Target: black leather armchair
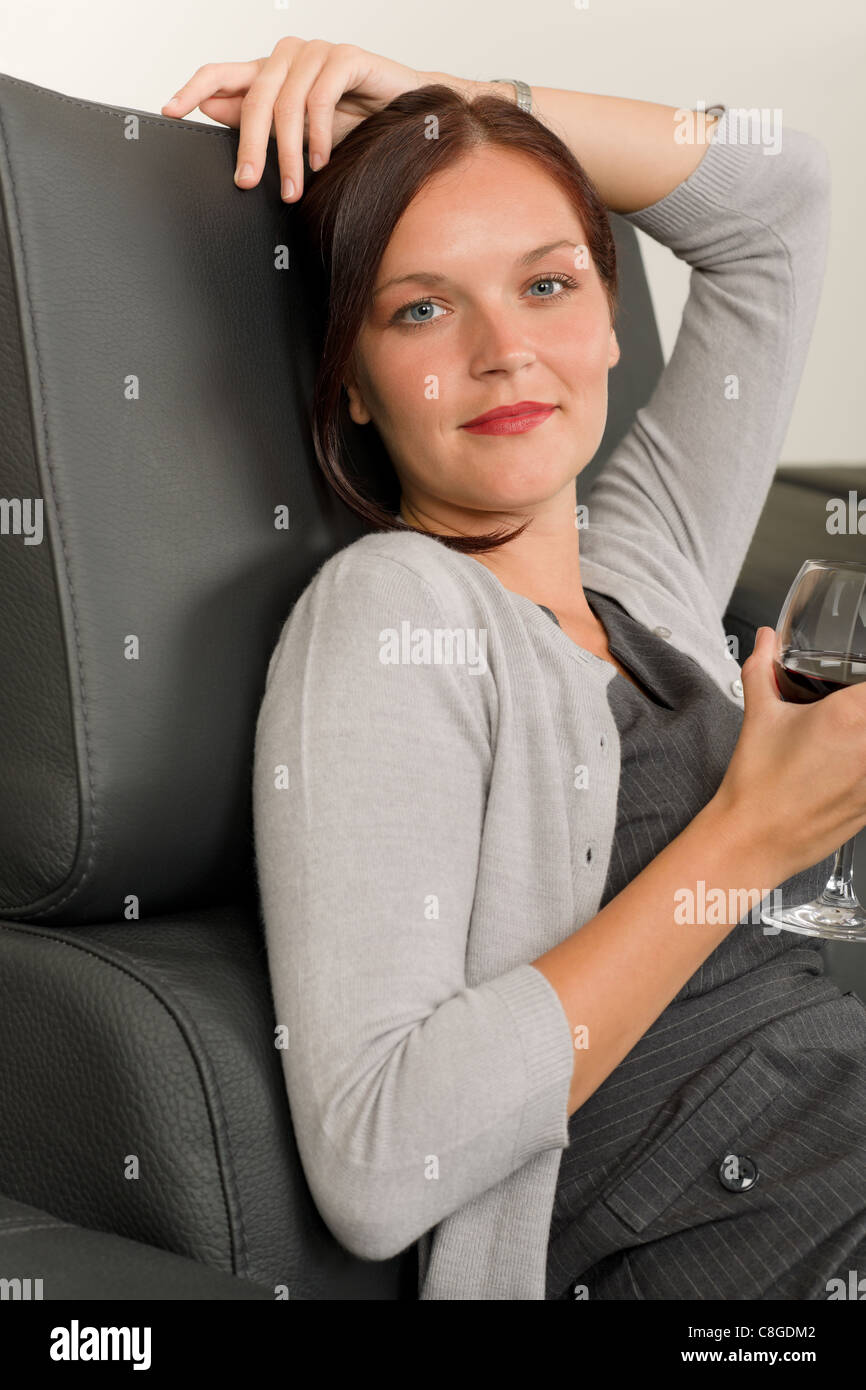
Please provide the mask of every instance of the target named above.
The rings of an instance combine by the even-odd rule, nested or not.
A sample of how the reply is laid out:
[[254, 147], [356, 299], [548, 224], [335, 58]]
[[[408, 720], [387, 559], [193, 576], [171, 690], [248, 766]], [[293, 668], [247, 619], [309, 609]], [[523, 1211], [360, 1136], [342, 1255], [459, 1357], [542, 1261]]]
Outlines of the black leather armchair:
[[[290, 607], [324, 559], [365, 529], [325, 485], [314, 462], [308, 423], [321, 305], [319, 275], [299, 232], [297, 213], [280, 202], [274, 143], [260, 187], [243, 193], [232, 182], [237, 132], [89, 102], [0, 75], [0, 361], [3, 370], [0, 487], [9, 529], [0, 536], [0, 992], [0, 1220], [14, 1224], [22, 1203], [48, 1215], [41, 1229], [81, 1227], [80, 1287], [94, 1231], [118, 1239], [147, 1262], [163, 1251], [244, 1282], [305, 1299], [416, 1297], [415, 1249], [385, 1263], [362, 1262], [338, 1245], [313, 1205], [299, 1161], [278, 1053], [254, 868], [251, 806], [252, 738], [268, 660]], [[788, 581], [806, 555], [823, 554], [823, 499], [857, 483], [834, 473], [800, 483], [781, 472], [725, 624], [748, 654], [758, 623], [773, 623]], [[635, 232], [614, 216], [622, 277], [621, 360], [613, 376], [605, 439], [581, 486], [594, 477], [652, 389], [663, 361]], [[865, 979], [856, 946], [834, 948], [832, 967], [849, 988]], [[368, 437], [356, 429], [351, 444], [359, 463], [368, 455]]]

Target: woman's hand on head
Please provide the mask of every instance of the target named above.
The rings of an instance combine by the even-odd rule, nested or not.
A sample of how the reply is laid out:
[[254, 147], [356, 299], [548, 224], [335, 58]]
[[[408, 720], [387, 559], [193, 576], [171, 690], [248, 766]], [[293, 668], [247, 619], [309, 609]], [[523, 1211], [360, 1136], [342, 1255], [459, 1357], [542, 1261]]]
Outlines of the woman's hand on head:
[[300, 197], [303, 187], [303, 147], [306, 142], [312, 167], [318, 154], [324, 166], [334, 146], [356, 125], [403, 93], [440, 78], [441, 74], [419, 73], [404, 65], [349, 44], [285, 37], [278, 41], [270, 57], [246, 62], [204, 64], [161, 110], [167, 116], [183, 117], [196, 107], [214, 121], [240, 129], [235, 183], [242, 189], [257, 186], [266, 163], [268, 137], [276, 136], [283, 199], [290, 202]]

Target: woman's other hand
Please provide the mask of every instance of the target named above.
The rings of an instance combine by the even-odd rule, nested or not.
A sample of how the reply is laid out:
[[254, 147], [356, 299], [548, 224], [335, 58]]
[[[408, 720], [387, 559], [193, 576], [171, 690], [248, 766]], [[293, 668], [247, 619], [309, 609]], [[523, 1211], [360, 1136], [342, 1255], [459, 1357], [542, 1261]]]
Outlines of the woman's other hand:
[[162, 109], [163, 115], [183, 117], [196, 107], [213, 120], [240, 130], [235, 181], [240, 188], [256, 187], [264, 170], [269, 136], [276, 136], [283, 199], [290, 202], [300, 196], [303, 189], [303, 146], [307, 144], [311, 169], [325, 165], [333, 147], [356, 125], [403, 93], [435, 80], [459, 81], [440, 74], [419, 73], [404, 65], [349, 44], [286, 37], [278, 41], [270, 57], [246, 62], [204, 64]]

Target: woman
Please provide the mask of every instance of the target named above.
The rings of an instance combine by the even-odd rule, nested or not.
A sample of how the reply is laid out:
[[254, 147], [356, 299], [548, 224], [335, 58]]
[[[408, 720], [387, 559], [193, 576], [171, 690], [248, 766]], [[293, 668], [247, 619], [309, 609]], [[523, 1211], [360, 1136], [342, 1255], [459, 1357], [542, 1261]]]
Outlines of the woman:
[[[722, 618], [772, 480], [806, 354], [820, 290], [829, 214], [828, 157], [813, 137], [786, 129], [780, 154], [734, 139], [731, 112], [676, 139], [683, 112], [646, 103], [535, 88], [536, 116], [517, 108], [511, 87], [412, 71], [370, 53], [291, 38], [265, 62], [201, 68], [176, 103], [240, 126], [237, 183], [255, 186], [273, 129], [288, 202], [302, 198], [302, 138], [325, 165], [299, 203], [327, 272], [330, 299], [313, 415], [317, 455], [332, 485], [375, 529], [324, 563], [291, 612], [271, 660], [257, 729], [254, 802], [259, 880], [277, 1017], [290, 1031], [283, 1064], [299, 1149], [314, 1200], [337, 1239], [363, 1259], [386, 1259], [418, 1242], [421, 1298], [828, 1298], [830, 1280], [866, 1266], [866, 1008], [823, 975], [819, 940], [763, 930], [757, 905], [776, 886], [785, 902], [815, 896], [838, 845], [866, 824], [866, 688], [852, 687], [810, 707], [782, 703], [772, 676], [773, 632], [764, 628], [741, 672], [728, 653]], [[597, 450], [607, 415], [607, 372], [617, 361], [615, 251], [605, 208], [618, 210], [693, 267], [678, 344], [652, 397], [603, 468], [584, 519], [575, 509], [575, 480]], [[349, 476], [339, 454], [343, 410], [359, 425], [374, 423], [392, 471], [374, 485]], [[722, 911], [680, 913], [706, 890], [725, 900]], [[477, 419], [505, 408], [511, 420], [485, 428]]]

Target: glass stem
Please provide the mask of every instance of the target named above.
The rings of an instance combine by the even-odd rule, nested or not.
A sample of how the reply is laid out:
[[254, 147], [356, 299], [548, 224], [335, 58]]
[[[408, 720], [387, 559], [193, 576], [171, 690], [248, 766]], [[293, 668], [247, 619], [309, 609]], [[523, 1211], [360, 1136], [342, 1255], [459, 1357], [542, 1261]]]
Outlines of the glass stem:
[[821, 895], [821, 900], [833, 905], [860, 907], [853, 883], [853, 869], [855, 837], [851, 837], [837, 852], [831, 875]]

